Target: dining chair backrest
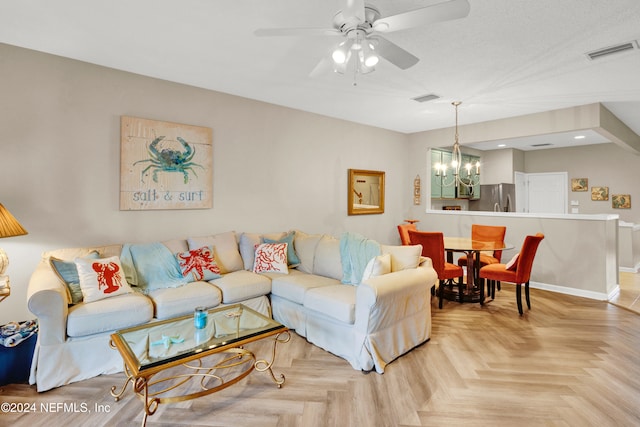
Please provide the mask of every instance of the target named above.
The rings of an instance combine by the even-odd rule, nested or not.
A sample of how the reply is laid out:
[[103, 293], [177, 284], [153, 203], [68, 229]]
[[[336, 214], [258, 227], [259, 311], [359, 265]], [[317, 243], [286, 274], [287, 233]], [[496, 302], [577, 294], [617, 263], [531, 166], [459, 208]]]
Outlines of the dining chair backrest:
[[[490, 242], [503, 243], [506, 233], [506, 226], [492, 226], [476, 224], [472, 224], [471, 235], [472, 240], [480, 241], [485, 242]], [[497, 250], [493, 252], [493, 257], [497, 259], [498, 262], [501, 262], [502, 250]]]
[[417, 230], [415, 223], [408, 223], [406, 224], [401, 224], [397, 226], [401, 241], [402, 246], [403, 245], [409, 245], [411, 244], [408, 232], [410, 230]]
[[408, 233], [410, 241], [412, 245], [422, 245], [422, 256], [430, 258], [434, 269], [440, 278], [442, 277], [445, 269], [445, 259], [444, 236], [442, 232], [429, 232], [413, 230], [409, 230]]
[[516, 283], [525, 283], [529, 282], [533, 263], [539, 244], [544, 238], [544, 234], [538, 233], [535, 235], [530, 235], [525, 237], [516, 265], [516, 277], [515, 279]]

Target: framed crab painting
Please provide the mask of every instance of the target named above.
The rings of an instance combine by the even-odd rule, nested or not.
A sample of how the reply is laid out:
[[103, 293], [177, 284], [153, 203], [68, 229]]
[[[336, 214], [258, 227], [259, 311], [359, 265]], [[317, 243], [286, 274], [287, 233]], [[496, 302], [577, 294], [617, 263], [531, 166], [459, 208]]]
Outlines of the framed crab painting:
[[121, 116], [121, 159], [120, 210], [185, 209], [204, 209], [212, 207], [213, 172], [212, 167], [212, 132], [211, 128], [125, 116]]

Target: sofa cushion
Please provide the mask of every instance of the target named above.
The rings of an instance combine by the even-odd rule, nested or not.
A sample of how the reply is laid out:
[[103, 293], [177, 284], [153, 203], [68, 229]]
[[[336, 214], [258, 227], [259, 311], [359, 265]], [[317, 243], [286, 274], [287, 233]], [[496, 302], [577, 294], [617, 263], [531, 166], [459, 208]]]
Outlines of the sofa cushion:
[[318, 244], [323, 235], [319, 234], [308, 234], [296, 229], [294, 237], [294, 248], [300, 260], [300, 265], [296, 268], [300, 271], [311, 274], [313, 273], [315, 253]]
[[100, 259], [76, 258], [75, 262], [78, 272], [79, 282], [83, 297], [83, 301], [88, 303], [119, 295], [134, 292], [127, 282], [118, 256], [111, 257]]
[[111, 245], [94, 247], [74, 248], [70, 248], [58, 249], [45, 252], [41, 255], [45, 260], [52, 256], [65, 260], [72, 261], [77, 257], [83, 257], [96, 250], [102, 259], [103, 258], [120, 255], [123, 245], [117, 244], [115, 245]]
[[263, 243], [265, 238], [276, 240], [285, 236], [286, 232], [281, 232], [277, 233], [262, 234], [254, 233], [242, 233], [239, 237], [239, 249], [243, 262], [245, 270], [251, 271], [253, 269], [254, 261], [255, 247], [261, 243]]
[[422, 251], [422, 245], [405, 245], [401, 246], [385, 245], [381, 245], [381, 249], [383, 254], [387, 253], [391, 255], [391, 271], [394, 272], [413, 268], [417, 268], [420, 262]]
[[150, 299], [138, 292], [134, 292], [88, 303], [81, 303], [70, 307], [67, 319], [67, 336], [72, 337], [79, 337], [126, 328], [149, 322], [153, 317], [153, 305]]
[[163, 241], [162, 244], [166, 246], [169, 250], [170, 252], [176, 254], [174, 253], [185, 252], [189, 250], [189, 249], [187, 240], [183, 239], [173, 239], [171, 240]]
[[271, 285], [271, 293], [280, 297], [298, 304], [303, 304], [305, 293], [309, 290], [318, 287], [334, 286], [341, 283], [339, 280], [322, 276], [302, 273], [278, 277], [273, 277]]
[[238, 245], [236, 238], [235, 232], [232, 231], [209, 236], [187, 238], [190, 251], [205, 246], [213, 246], [217, 262], [220, 267], [222, 273], [228, 273], [243, 269], [244, 267], [243, 261], [239, 251]]
[[314, 260], [313, 274], [324, 276], [339, 280], [342, 280], [343, 272], [340, 255], [340, 240], [334, 237], [327, 235], [323, 235], [316, 248]]
[[341, 284], [341, 285], [318, 287], [308, 290], [304, 297], [304, 307], [308, 309], [316, 311], [342, 322], [350, 324], [355, 323], [356, 286], [347, 285]]
[[156, 319], [164, 319], [192, 313], [196, 306], [203, 306], [208, 308], [217, 306], [221, 303], [222, 297], [220, 290], [207, 282], [197, 281], [199, 282], [192, 282], [178, 288], [169, 288], [159, 289], [149, 292], [148, 295], [153, 301], [155, 312]]
[[241, 270], [229, 273], [220, 278], [210, 282], [222, 291], [222, 302], [226, 304], [238, 302], [247, 299], [269, 294], [271, 291], [271, 281], [268, 277], [255, 273], [241, 269]]

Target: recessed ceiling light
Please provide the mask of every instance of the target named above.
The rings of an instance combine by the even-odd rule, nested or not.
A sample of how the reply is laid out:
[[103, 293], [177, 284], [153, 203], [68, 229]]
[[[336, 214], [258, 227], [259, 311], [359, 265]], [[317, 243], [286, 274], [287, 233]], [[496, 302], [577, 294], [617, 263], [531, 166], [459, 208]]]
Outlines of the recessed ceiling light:
[[583, 135], [578, 135], [573, 137], [575, 138], [573, 139], [583, 139], [586, 137]]
[[501, 148], [506, 147], [506, 144], [498, 144], [498, 147]]

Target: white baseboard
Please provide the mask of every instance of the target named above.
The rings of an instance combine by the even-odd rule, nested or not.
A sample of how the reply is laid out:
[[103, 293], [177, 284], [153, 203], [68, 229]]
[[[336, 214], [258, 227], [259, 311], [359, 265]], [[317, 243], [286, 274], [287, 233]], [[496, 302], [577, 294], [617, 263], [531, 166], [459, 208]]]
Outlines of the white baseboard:
[[616, 283], [614, 291], [608, 295], [606, 293], [590, 291], [581, 289], [564, 287], [560, 286], [530, 281], [530, 288], [545, 290], [549, 291], [586, 298], [603, 301], [607, 301], [610, 297], [619, 291], [619, 287]]
[[634, 266], [636, 267], [619, 267], [619, 271], [623, 272], [638, 273], [640, 270], [640, 263], [639, 263]]

